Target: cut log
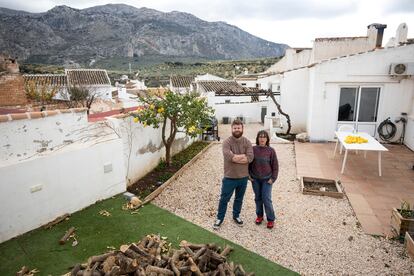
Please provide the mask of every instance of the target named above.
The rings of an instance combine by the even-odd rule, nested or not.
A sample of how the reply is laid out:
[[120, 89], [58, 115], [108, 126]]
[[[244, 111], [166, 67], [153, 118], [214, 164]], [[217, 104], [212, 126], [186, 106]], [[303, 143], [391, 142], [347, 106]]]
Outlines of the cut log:
[[146, 272], [147, 274], [151, 273], [155, 273], [165, 275], [174, 276], [174, 272], [168, 269], [158, 267], [154, 266], [147, 266], [146, 268]]
[[121, 271], [119, 272], [122, 274], [127, 274], [133, 272], [135, 272], [138, 267], [138, 265], [137, 260], [132, 259], [126, 256], [121, 253], [120, 253], [116, 255], [117, 262], [119, 266]]
[[102, 269], [104, 273], [109, 273], [116, 264], [116, 257], [114, 256], [110, 256], [102, 263], [103, 267]]
[[193, 257], [195, 253], [194, 253], [192, 249], [191, 249], [187, 246], [183, 246], [183, 249], [192, 257]]
[[107, 258], [116, 254], [114, 251], [110, 251], [110, 252], [100, 255], [90, 257], [88, 260], [88, 267], [89, 267], [96, 262], [103, 262]]
[[196, 274], [198, 276], [203, 276], [203, 275], [200, 270], [199, 268], [192, 258], [193, 257], [189, 257], [188, 260], [190, 264], [190, 268], [192, 272]]
[[67, 240], [74, 232], [75, 231], [75, 227], [72, 227], [68, 229], [64, 235], [59, 241], [59, 244], [64, 245]]
[[136, 244], [132, 243], [129, 247], [129, 249], [130, 249], [141, 255], [146, 257], [150, 256], [149, 254], [138, 246]]
[[120, 272], [121, 270], [119, 266], [113, 266], [109, 272], [105, 273], [105, 276], [116, 276], [120, 275]]
[[224, 269], [223, 264], [219, 264], [221, 265], [218, 265], [218, 269], [219, 273], [220, 276], [226, 276], [225, 270]]
[[44, 224], [44, 229], [49, 229], [56, 225], [57, 224], [65, 220], [67, 220], [65, 219], [71, 216], [69, 215], [71, 214], [67, 213], [63, 215], [58, 217], [52, 221], [48, 223], [45, 226]]
[[233, 249], [232, 247], [228, 246], [226, 246], [222, 252], [220, 254], [221, 256], [226, 257]]
[[82, 268], [81, 264], [76, 264], [71, 271], [71, 275], [70, 273], [71, 276], [76, 276], [78, 272], [78, 271], [82, 270]]
[[194, 255], [193, 259], [196, 260], [202, 255], [206, 252], [207, 248], [207, 246], [205, 246], [203, 247], [197, 251], [196, 252]]
[[16, 274], [16, 276], [22, 276], [26, 274], [30, 271], [28, 267], [27, 266], [23, 266], [20, 271], [19, 270]]

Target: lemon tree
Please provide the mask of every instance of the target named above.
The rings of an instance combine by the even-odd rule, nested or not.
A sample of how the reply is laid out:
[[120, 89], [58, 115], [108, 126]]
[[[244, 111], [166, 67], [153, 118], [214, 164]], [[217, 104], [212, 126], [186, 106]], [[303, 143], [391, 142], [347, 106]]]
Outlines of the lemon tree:
[[191, 93], [181, 95], [168, 91], [163, 96], [155, 95], [149, 95], [145, 97], [139, 96], [140, 101], [144, 104], [135, 112], [131, 112], [134, 122], [140, 123], [145, 127], [150, 126], [154, 128], [162, 127], [162, 140], [166, 150], [165, 160], [168, 165], [171, 165], [171, 148], [176, 137], [177, 132], [183, 132], [191, 137], [195, 137], [203, 132], [203, 126], [208, 125], [213, 114], [213, 109], [208, 107], [204, 98], [199, 98], [197, 94]]

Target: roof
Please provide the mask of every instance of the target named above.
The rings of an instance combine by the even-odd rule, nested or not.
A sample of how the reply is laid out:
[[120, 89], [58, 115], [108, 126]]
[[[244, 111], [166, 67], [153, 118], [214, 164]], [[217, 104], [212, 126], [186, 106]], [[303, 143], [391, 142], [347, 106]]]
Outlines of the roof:
[[315, 38], [315, 42], [328, 41], [332, 41], [349, 40], [367, 38], [367, 36], [356, 36], [352, 37], [333, 37], [319, 38]]
[[194, 81], [194, 77], [188, 76], [171, 76], [171, 83], [173, 87], [184, 87], [189, 88], [191, 83]]
[[252, 88], [244, 87], [239, 84], [235, 81], [198, 81], [197, 84], [203, 88], [206, 92], [215, 92], [216, 95], [224, 95], [243, 96], [258, 95], [259, 93], [259, 89], [257, 88]]
[[67, 82], [67, 77], [63, 74], [24, 74], [23, 77], [25, 82], [33, 81], [37, 84], [42, 85], [46, 85], [57, 86], [61, 87], [66, 86]]
[[67, 77], [67, 81], [69, 85], [109, 85], [110, 87], [111, 83], [109, 77], [106, 70], [100, 69], [66, 69], [65, 72]]
[[282, 74], [288, 72], [299, 70], [299, 69], [310, 68], [320, 64], [323, 64], [330, 61], [346, 59], [351, 57], [356, 56], [367, 54], [372, 52], [381, 51], [385, 51], [391, 49], [396, 49], [402, 47], [408, 47], [412, 45], [413, 44], [403, 44], [403, 45], [391, 47], [381, 48], [377, 48], [362, 52], [351, 54], [335, 57], [329, 58], [303, 66], [298, 67], [278, 72], [275, 72], [270, 75], [275, 75]]
[[93, 122], [105, 120], [106, 117], [109, 117], [115, 115], [124, 114], [141, 108], [143, 107], [139, 107], [135, 106], [136, 107], [131, 107], [127, 108], [119, 109], [103, 112], [91, 114], [88, 115], [88, 120], [89, 122]]

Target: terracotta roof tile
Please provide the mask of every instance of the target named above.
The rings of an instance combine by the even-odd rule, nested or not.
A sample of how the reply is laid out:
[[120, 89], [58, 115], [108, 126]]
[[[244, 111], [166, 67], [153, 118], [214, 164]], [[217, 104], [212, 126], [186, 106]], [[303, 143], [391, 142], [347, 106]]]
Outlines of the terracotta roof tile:
[[66, 86], [67, 82], [66, 76], [63, 74], [24, 74], [23, 77], [25, 82], [33, 81], [37, 84], [39, 85], [43, 85], [48, 84], [53, 86], [57, 86], [61, 87]]
[[65, 72], [67, 77], [67, 81], [69, 85], [111, 85], [111, 83], [108, 75], [106, 70], [98, 69], [66, 69]]
[[241, 86], [240, 84], [235, 81], [197, 81], [198, 85], [202, 87], [206, 92], [215, 92], [216, 95], [225, 95], [246, 96], [254, 94], [254, 95], [258, 95], [259, 93], [259, 89], [257, 88], [250, 88]]
[[190, 84], [194, 81], [194, 77], [188, 76], [171, 76], [171, 82], [173, 87], [181, 87], [190, 88]]

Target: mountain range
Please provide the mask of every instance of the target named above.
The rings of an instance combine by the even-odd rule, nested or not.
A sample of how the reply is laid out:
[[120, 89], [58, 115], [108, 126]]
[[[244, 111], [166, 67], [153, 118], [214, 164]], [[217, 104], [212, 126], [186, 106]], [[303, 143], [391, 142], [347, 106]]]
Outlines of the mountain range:
[[150, 56], [161, 58], [188, 58], [214, 60], [225, 59], [246, 59], [268, 57], [275, 57], [283, 55], [287, 45], [270, 42], [248, 33], [235, 26], [222, 22], [209, 22], [202, 20], [191, 14], [175, 11], [166, 13], [146, 8], [137, 8], [123, 4], [109, 4], [83, 9], [76, 9], [66, 6], [57, 6], [44, 13], [36, 13], [0, 8], [0, 53], [5, 53], [29, 63], [62, 64], [73, 62], [89, 65], [100, 60], [116, 57], [138, 59]]

